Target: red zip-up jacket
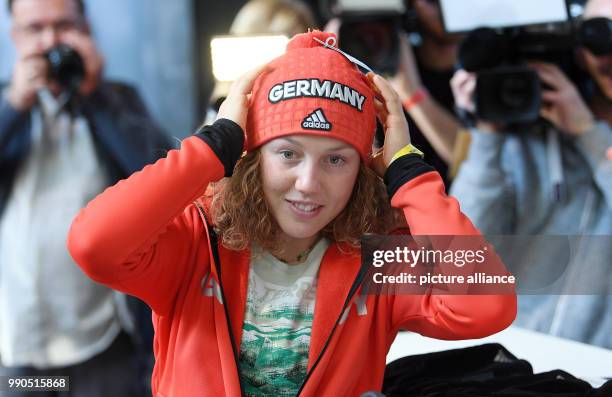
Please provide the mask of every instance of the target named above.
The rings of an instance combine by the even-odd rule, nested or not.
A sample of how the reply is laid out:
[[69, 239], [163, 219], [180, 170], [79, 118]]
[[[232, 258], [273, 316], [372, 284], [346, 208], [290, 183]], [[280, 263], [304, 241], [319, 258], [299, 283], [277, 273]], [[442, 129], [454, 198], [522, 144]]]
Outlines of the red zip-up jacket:
[[[77, 263], [91, 278], [110, 287], [141, 298], [152, 308], [155, 331], [154, 348], [156, 361], [152, 379], [153, 395], [160, 397], [215, 396], [241, 396], [236, 354], [240, 346], [247, 291], [250, 256], [248, 251], [236, 252], [218, 245], [218, 259], [214, 260], [207, 226], [195, 201], [203, 195], [209, 183], [221, 179], [228, 170], [219, 156], [224, 149], [215, 149], [198, 135], [183, 140], [180, 150], [170, 151], [167, 157], [109, 188], [87, 205], [74, 220], [68, 239], [69, 250]], [[366, 391], [381, 389], [387, 351], [399, 330], [404, 329], [440, 339], [480, 338], [504, 329], [514, 320], [516, 312], [516, 295], [358, 295], [361, 256], [347, 254], [348, 247], [332, 243], [323, 257], [319, 273], [306, 379], [300, 390], [299, 396], [357, 396]], [[469, 220], [461, 213], [456, 200], [445, 195], [442, 179], [434, 170], [413, 177], [394, 192], [391, 204], [402, 209], [412, 233], [424, 235], [480, 235]], [[499, 261], [499, 272], [506, 273]]]

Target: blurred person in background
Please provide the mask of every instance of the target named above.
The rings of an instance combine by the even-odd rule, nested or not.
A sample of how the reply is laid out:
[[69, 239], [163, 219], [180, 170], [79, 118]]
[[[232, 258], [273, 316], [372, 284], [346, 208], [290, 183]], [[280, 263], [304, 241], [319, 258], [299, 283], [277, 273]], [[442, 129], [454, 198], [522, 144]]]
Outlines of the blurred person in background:
[[411, 4], [418, 18], [419, 33], [421, 40], [420, 45], [413, 47], [405, 35], [400, 38], [400, 64], [398, 72], [390, 81], [402, 100], [405, 112], [409, 115], [409, 123], [414, 145], [422, 149], [429, 163], [443, 175], [448, 186], [448, 170], [453, 161], [456, 139], [461, 126], [454, 114], [454, 100], [450, 82], [455, 70], [455, 66], [461, 35], [445, 33], [442, 21], [441, 11], [437, 0], [413, 0]]
[[[483, 233], [529, 235], [529, 241], [517, 247], [514, 255], [522, 255], [518, 262], [525, 273], [523, 280], [529, 283], [547, 279], [549, 275], [567, 276], [560, 294], [519, 295], [519, 310], [516, 324], [539, 331], [606, 347], [612, 349], [612, 297], [610, 289], [612, 277], [612, 245], [608, 242], [612, 231], [612, 162], [608, 161], [606, 151], [612, 144], [612, 54], [595, 55], [586, 48], [577, 48], [577, 57], [592, 79], [593, 93], [586, 99], [582, 97], [576, 85], [554, 64], [535, 62], [531, 64], [543, 83], [541, 117], [547, 122], [534, 125], [531, 130], [507, 131], [504, 127], [479, 121], [471, 132], [472, 140], [468, 159], [462, 165], [450, 193], [458, 198], [462, 209]], [[452, 85], [458, 107], [474, 112], [473, 96], [477, 77], [460, 69], [453, 78]], [[612, 19], [612, 3], [608, 0], [589, 0], [582, 19], [601, 17]], [[545, 236], [572, 235], [583, 237], [569, 241], [576, 243], [570, 256], [559, 240]]]
[[[284, 35], [288, 37], [317, 28], [315, 17], [312, 11], [307, 4], [299, 0], [250, 0], [242, 7], [236, 15], [229, 30], [229, 35], [236, 36], [263, 35]], [[232, 82], [217, 81], [214, 88], [209, 101], [209, 107], [205, 122], [211, 124], [215, 119], [219, 107], [227, 95]], [[251, 64], [251, 68], [257, 66]]]
[[[452, 162], [456, 139], [461, 126], [454, 114], [454, 100], [450, 85], [450, 81], [453, 75], [461, 36], [446, 33], [443, 27], [441, 13], [437, 0], [411, 0], [408, 5], [416, 12], [420, 45], [413, 47], [407, 33], [401, 33], [399, 39], [399, 61], [398, 70], [395, 76], [388, 76], [393, 88], [398, 92], [408, 119], [413, 144], [424, 152], [426, 160], [444, 177], [447, 187], [449, 182], [448, 171]], [[333, 18], [326, 24], [326, 31], [340, 32], [341, 19]]]
[[[151, 119], [135, 90], [123, 84], [102, 81], [103, 59], [91, 37], [83, 2], [79, 0], [9, 0], [7, 4], [12, 20], [11, 35], [18, 54], [11, 81], [1, 87], [0, 112], [0, 376], [70, 376], [70, 396], [135, 396], [139, 385], [133, 340], [122, 330], [114, 292], [88, 279], [75, 265], [66, 248], [66, 238], [71, 220], [81, 207], [107, 187], [165, 154], [171, 147], [170, 140]], [[84, 61], [84, 77], [73, 96], [58, 83], [49, 77], [49, 65], [44, 54], [62, 43], [74, 49]], [[0, 391], [0, 396], [20, 396], [26, 393]]]

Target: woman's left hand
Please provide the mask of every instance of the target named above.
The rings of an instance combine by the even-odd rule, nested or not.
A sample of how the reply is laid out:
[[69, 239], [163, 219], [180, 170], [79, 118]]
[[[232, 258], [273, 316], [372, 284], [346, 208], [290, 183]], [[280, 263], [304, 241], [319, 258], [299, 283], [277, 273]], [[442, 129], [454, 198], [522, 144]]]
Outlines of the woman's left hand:
[[375, 98], [374, 101], [378, 116], [385, 130], [385, 137], [383, 149], [373, 155], [371, 166], [378, 175], [383, 177], [390, 163], [393, 156], [401, 149], [410, 143], [409, 127], [406, 119], [398, 93], [392, 87], [389, 82], [379, 75], [370, 72], [367, 76], [377, 94], [383, 99], [384, 103]]
[[401, 100], [404, 101], [412, 97], [417, 92], [423, 89], [423, 86], [412, 46], [409, 41], [406, 34], [402, 33], [398, 35], [399, 43], [399, 59], [400, 57], [397, 73], [389, 79], [389, 82], [399, 95]]

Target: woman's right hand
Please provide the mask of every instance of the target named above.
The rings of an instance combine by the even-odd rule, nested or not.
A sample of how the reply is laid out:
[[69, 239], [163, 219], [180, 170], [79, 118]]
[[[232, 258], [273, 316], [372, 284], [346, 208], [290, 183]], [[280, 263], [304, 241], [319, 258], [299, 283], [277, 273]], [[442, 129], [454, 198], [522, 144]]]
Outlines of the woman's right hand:
[[241, 127], [243, 131], [246, 131], [246, 123], [251, 92], [256, 79], [261, 73], [268, 72], [270, 68], [269, 64], [264, 64], [246, 73], [236, 80], [233, 83], [226, 98], [221, 105], [217, 115], [217, 119], [225, 118], [235, 122]]

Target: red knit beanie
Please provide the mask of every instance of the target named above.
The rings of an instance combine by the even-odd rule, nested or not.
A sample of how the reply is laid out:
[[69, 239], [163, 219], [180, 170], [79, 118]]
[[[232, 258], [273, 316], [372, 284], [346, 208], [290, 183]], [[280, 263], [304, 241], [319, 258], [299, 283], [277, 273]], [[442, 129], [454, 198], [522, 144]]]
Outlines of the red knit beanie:
[[373, 138], [376, 126], [375, 122], [374, 93], [369, 84], [367, 77], [350, 61], [343, 55], [335, 50], [326, 47], [318, 41], [336, 46], [335, 34], [318, 31], [313, 31], [297, 35], [291, 39], [284, 54], [271, 62], [272, 71], [259, 76], [255, 83], [248, 114], [247, 127], [247, 150], [252, 150], [275, 138], [295, 134], [307, 134], [334, 138], [345, 142], [355, 147], [365, 163], [369, 162]]

